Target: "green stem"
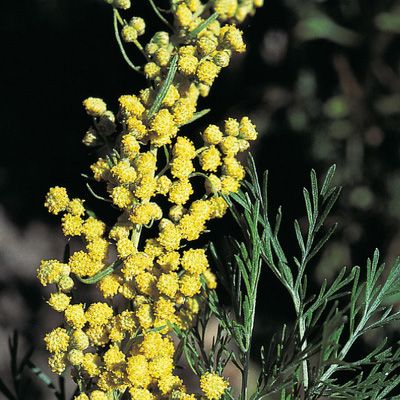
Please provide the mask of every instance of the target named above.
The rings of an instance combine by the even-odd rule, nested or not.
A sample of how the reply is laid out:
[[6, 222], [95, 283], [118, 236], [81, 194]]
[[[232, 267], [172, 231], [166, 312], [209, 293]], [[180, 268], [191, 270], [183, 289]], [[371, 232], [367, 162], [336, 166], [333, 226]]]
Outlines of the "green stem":
[[156, 5], [153, 0], [148, 0], [152, 8], [156, 14], [160, 19], [169, 29], [173, 31], [174, 29], [171, 25], [165, 18], [161, 13], [157, 6]]
[[138, 49], [146, 59], [147, 61], [148, 59], [148, 57], [146, 53], [143, 48], [143, 47], [137, 39], [136, 40], [135, 38], [134, 43]]
[[99, 200], [100, 200], [111, 203], [111, 200], [98, 195], [95, 193], [89, 184], [90, 183], [86, 183], [86, 186], [92, 196]]
[[158, 178], [164, 175], [164, 174], [170, 167], [170, 155], [168, 150], [165, 144], [163, 147], [165, 156], [166, 158], [166, 163], [162, 170], [156, 175], [156, 178]]
[[136, 250], [138, 247], [140, 238], [142, 229], [142, 225], [136, 225], [132, 232], [131, 236], [131, 240], [135, 246]]
[[188, 121], [185, 123], [181, 125], [178, 126], [180, 127], [189, 124], [201, 118], [205, 115], [210, 112], [210, 109], [205, 109], [194, 113], [192, 118]]
[[121, 17], [119, 13], [116, 9], [113, 9], [114, 25], [114, 29], [115, 37], [122, 55], [127, 64], [135, 71], [143, 74], [139, 67], [135, 66], [129, 58], [125, 51], [119, 32], [118, 22], [122, 25], [124, 25], [124, 22]]
[[[292, 296], [296, 313], [299, 319], [299, 338], [302, 343], [301, 350], [304, 351], [307, 347], [307, 342], [304, 338], [305, 332], [305, 322], [301, 305], [298, 293], [292, 294]], [[302, 362], [302, 368], [303, 386], [305, 392], [308, 387], [309, 383], [308, 376], [308, 366], [306, 357], [304, 355], [304, 359]]]
[[241, 396], [241, 400], [247, 400], [247, 393], [249, 369], [250, 359], [250, 353], [251, 345], [250, 345], [247, 352], [246, 351], [244, 367], [242, 373], [242, 381]]

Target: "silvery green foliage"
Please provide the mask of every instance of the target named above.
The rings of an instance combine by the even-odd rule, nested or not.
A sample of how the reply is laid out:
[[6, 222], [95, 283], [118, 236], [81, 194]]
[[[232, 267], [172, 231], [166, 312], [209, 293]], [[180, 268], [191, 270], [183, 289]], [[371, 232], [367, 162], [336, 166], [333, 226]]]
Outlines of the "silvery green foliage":
[[[311, 190], [303, 190], [308, 223], [307, 229], [303, 232], [298, 221], [294, 221], [294, 229], [300, 252], [299, 256], [289, 257], [279, 239], [279, 233], [282, 213], [279, 209], [272, 224], [268, 207], [267, 173], [259, 183], [254, 162], [251, 158], [248, 169], [248, 179], [242, 190], [226, 199], [236, 222], [240, 227], [242, 235], [241, 239], [230, 239], [231, 249], [234, 255], [231, 260], [222, 260], [212, 244], [210, 250], [219, 269], [222, 282], [230, 295], [231, 309], [223, 308], [215, 291], [209, 293], [209, 309], [203, 312], [203, 320], [198, 323], [203, 327], [212, 313], [218, 319], [219, 325], [218, 337], [213, 342], [213, 360], [204, 351], [204, 340], [198, 334], [196, 328], [184, 337], [183, 346], [187, 358], [194, 368], [212, 368], [221, 372], [228, 360], [232, 360], [242, 374], [242, 391], [237, 394], [230, 392], [225, 395], [226, 399], [254, 400], [263, 399], [316, 399], [323, 398], [382, 399], [393, 398], [393, 394], [400, 382], [400, 347], [388, 345], [386, 340], [359, 360], [350, 359], [349, 354], [355, 343], [367, 333], [400, 319], [400, 312], [393, 311], [393, 306], [388, 305], [388, 297], [400, 293], [400, 260], [396, 261], [390, 269], [380, 264], [378, 249], [368, 261], [366, 267], [343, 268], [333, 282], [324, 282], [317, 293], [310, 293], [307, 287], [307, 266], [333, 234], [336, 225], [328, 227], [324, 223], [340, 193], [340, 188], [331, 185], [336, 166], [330, 168], [320, 187], [315, 172], [311, 171]], [[253, 338], [258, 286], [261, 270], [268, 267], [288, 292], [296, 314], [296, 320], [285, 326], [276, 334], [267, 346], [261, 348], [261, 371], [255, 392], [249, 394], [248, 383], [250, 352]], [[236, 352], [228, 349], [229, 339], [236, 344]]]

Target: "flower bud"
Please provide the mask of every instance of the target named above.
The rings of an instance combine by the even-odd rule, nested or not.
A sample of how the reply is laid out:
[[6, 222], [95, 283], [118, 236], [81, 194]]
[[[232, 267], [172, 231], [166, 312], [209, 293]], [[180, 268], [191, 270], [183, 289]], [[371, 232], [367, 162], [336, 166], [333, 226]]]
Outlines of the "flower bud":
[[57, 285], [60, 291], [66, 293], [70, 292], [73, 288], [74, 287], [74, 283], [73, 279], [69, 276], [65, 275], [58, 281]]
[[156, 33], [151, 40], [151, 41], [161, 47], [165, 47], [168, 46], [169, 42], [169, 35], [167, 32], [163, 31], [160, 31]]
[[113, 5], [117, 8], [119, 8], [125, 10], [129, 9], [131, 6], [131, 1], [129, 0], [114, 0], [113, 3]]
[[216, 65], [222, 68], [226, 67], [229, 65], [230, 59], [230, 52], [226, 50], [221, 50], [223, 51], [218, 51], [214, 57], [213, 60]]
[[83, 139], [82, 138], [82, 143], [86, 146], [90, 147], [94, 147], [100, 144], [101, 140], [98, 135], [97, 131], [92, 127], [90, 127], [86, 133]]
[[116, 129], [115, 121], [115, 117], [112, 111], [106, 111], [100, 118], [96, 126], [99, 131], [102, 135], [108, 136], [114, 133]]
[[155, 53], [159, 48], [159, 47], [156, 43], [152, 42], [150, 42], [145, 46], [145, 50], [148, 55], [154, 55]]
[[137, 38], [138, 37], [138, 33], [136, 30], [136, 29], [129, 25], [127, 25], [123, 27], [121, 32], [123, 40], [128, 43], [134, 42]]
[[98, 98], [89, 97], [83, 101], [83, 104], [88, 115], [95, 117], [99, 117], [100, 116], [105, 112], [107, 111], [107, 107], [105, 102], [102, 99]]
[[144, 34], [146, 25], [144, 19], [140, 17], [134, 17], [130, 20], [129, 25], [132, 27], [137, 31], [137, 35], [140, 36]]

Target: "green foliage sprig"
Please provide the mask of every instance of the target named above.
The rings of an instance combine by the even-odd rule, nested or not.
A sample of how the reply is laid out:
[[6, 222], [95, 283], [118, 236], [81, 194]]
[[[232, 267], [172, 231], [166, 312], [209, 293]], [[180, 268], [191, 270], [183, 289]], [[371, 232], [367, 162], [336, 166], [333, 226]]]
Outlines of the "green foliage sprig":
[[[307, 288], [307, 266], [335, 231], [336, 224], [326, 228], [325, 222], [340, 193], [340, 188], [331, 185], [336, 167], [330, 168], [319, 189], [315, 171], [311, 171], [311, 191], [303, 190], [308, 222], [306, 233], [302, 232], [298, 220], [294, 221], [294, 230], [300, 250], [301, 257], [289, 257], [279, 239], [282, 212], [279, 208], [272, 225], [269, 218], [266, 172], [260, 185], [254, 161], [250, 159], [248, 171], [249, 180], [244, 185], [245, 189], [227, 198], [233, 217], [241, 229], [242, 239], [230, 239], [234, 257], [227, 261], [225, 269], [214, 245], [210, 246], [216, 262], [225, 273], [225, 284], [232, 301], [232, 312], [224, 311], [215, 292], [210, 293], [209, 306], [221, 325], [231, 336], [237, 347], [237, 352], [233, 359], [242, 373], [242, 390], [239, 399], [263, 399], [275, 393], [282, 399], [316, 399], [325, 396], [332, 398], [383, 399], [399, 385], [399, 379], [395, 372], [399, 365], [399, 350], [388, 346], [386, 341], [359, 360], [351, 360], [347, 357], [355, 343], [367, 333], [399, 319], [400, 314], [384, 301], [389, 297], [399, 292], [400, 263], [398, 259], [384, 278], [385, 264], [379, 265], [379, 251], [375, 251], [372, 260], [368, 259], [365, 271], [365, 283], [360, 280], [360, 267], [344, 268], [332, 282], [324, 281], [318, 293], [310, 294]], [[261, 347], [261, 371], [254, 394], [248, 395], [248, 374], [256, 308], [258, 283], [263, 268], [269, 268], [290, 295], [296, 315], [296, 320], [290, 328], [286, 325], [273, 338], [268, 348]], [[342, 371], [350, 372], [351, 377], [345, 380], [339, 378]]]

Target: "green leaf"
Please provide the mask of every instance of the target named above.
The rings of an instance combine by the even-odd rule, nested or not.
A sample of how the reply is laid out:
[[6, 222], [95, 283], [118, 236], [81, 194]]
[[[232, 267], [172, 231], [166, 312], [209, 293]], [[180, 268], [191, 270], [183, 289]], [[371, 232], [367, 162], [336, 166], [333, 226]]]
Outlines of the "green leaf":
[[100, 271], [93, 276], [89, 278], [83, 278], [77, 277], [79, 281], [85, 284], [91, 285], [96, 283], [103, 279], [105, 277], [113, 273], [123, 262], [122, 260], [117, 260], [104, 269]]
[[0, 379], [0, 392], [4, 394], [8, 400], [17, 400], [16, 398], [8, 388], [1, 378]]
[[159, 110], [164, 99], [175, 77], [177, 70], [178, 56], [176, 53], [172, 58], [167, 75], [160, 88], [152, 105], [147, 114], [147, 119], [151, 119], [154, 114]]
[[294, 225], [296, 236], [297, 241], [299, 245], [301, 251], [304, 256], [305, 250], [305, 246], [300, 226], [297, 219], [294, 221]]
[[27, 365], [31, 370], [49, 389], [56, 390], [56, 388], [51, 379], [38, 367], [31, 361], [28, 361]]
[[187, 37], [191, 40], [196, 38], [200, 32], [206, 28], [209, 24], [218, 18], [219, 14], [215, 12], [216, 13], [214, 13], [204, 21], [198, 25], [195, 29], [190, 32]]
[[329, 169], [324, 180], [320, 194], [324, 199], [330, 187], [331, 182], [336, 170], [336, 166], [334, 163]]
[[330, 227], [328, 231], [325, 234], [314, 247], [305, 260], [305, 263], [308, 263], [321, 249], [327, 242], [331, 237], [336, 230], [338, 224], [336, 222], [334, 225]]

